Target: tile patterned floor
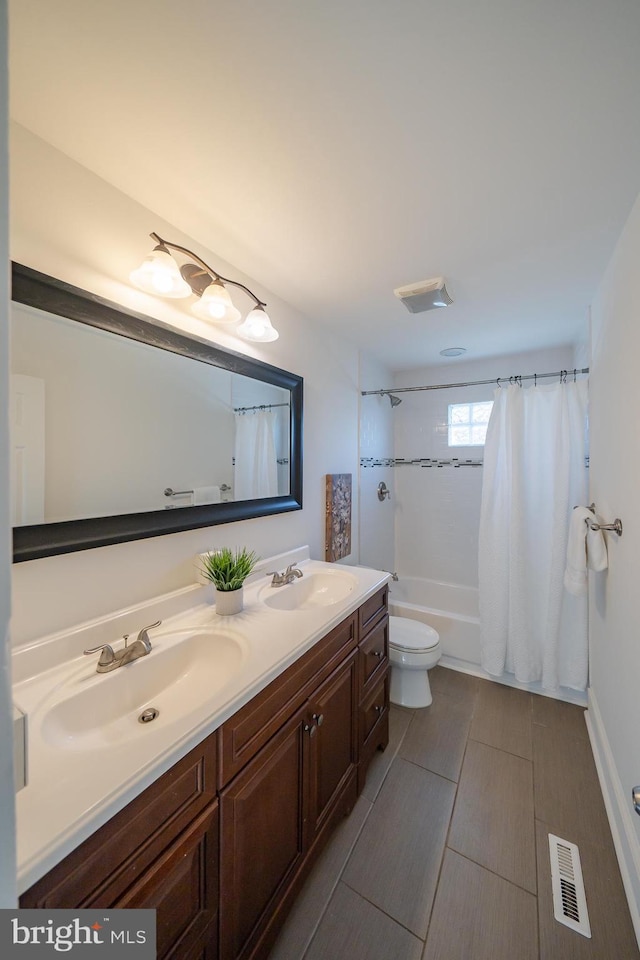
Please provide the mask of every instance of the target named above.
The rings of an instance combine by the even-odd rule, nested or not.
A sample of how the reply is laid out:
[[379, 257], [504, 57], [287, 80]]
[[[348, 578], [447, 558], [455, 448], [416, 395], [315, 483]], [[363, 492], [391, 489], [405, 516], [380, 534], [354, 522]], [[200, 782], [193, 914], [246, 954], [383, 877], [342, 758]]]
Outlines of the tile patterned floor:
[[[389, 748], [374, 760], [356, 807], [336, 832], [305, 885], [270, 956], [270, 960], [640, 960], [624, 894], [581, 708], [438, 667], [430, 672], [434, 701], [426, 710], [391, 709]], [[549, 831], [579, 845], [592, 933], [590, 941], [560, 924], [553, 917], [547, 837]]]

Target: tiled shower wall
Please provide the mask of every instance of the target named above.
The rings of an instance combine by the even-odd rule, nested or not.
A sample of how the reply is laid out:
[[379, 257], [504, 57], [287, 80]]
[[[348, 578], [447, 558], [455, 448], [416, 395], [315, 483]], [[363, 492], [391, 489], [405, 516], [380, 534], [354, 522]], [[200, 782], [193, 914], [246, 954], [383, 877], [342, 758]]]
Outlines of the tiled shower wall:
[[[390, 472], [395, 504], [395, 564], [400, 574], [477, 587], [478, 583], [477, 560], [483, 466], [444, 466], [396, 465]], [[478, 460], [483, 458], [483, 448], [473, 447], [449, 448], [447, 441], [448, 404], [493, 399], [495, 384], [401, 394], [403, 403], [392, 411], [394, 438], [394, 455], [396, 459], [431, 458], [437, 460], [453, 458]], [[395, 374], [394, 386], [409, 386], [500, 378], [574, 368], [574, 354], [571, 347], [480, 360], [451, 363]], [[367, 471], [361, 468], [361, 475], [367, 476]]]
[[[385, 463], [392, 460], [394, 444], [393, 432], [394, 422], [389, 400], [385, 397], [368, 396], [360, 398], [360, 410], [359, 451], [360, 463], [372, 460], [380, 466], [360, 466], [359, 473], [360, 492], [359, 505], [359, 559], [361, 564], [388, 571], [394, 571], [394, 550], [395, 470]], [[384, 366], [361, 354], [360, 359], [360, 386], [362, 390], [377, 389], [391, 386], [393, 380], [392, 375]], [[382, 480], [390, 490], [392, 496], [380, 502], [377, 495], [377, 487]]]

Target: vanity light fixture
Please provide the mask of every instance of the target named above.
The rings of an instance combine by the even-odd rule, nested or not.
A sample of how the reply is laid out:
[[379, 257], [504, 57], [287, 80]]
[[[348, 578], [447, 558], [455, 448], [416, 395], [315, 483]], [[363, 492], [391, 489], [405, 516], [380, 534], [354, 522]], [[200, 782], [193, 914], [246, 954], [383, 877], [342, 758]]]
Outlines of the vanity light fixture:
[[140, 266], [130, 274], [130, 280], [138, 288], [148, 293], [168, 298], [183, 298], [191, 295], [191, 288], [183, 278], [176, 262], [164, 244], [159, 244], [154, 249], [144, 260]]
[[[270, 342], [276, 340], [279, 335], [272, 325], [265, 308], [266, 304], [242, 283], [222, 277], [196, 254], [186, 248], [163, 239], [156, 232], [149, 234], [157, 244], [140, 266], [130, 274], [130, 280], [137, 288], [157, 296], [172, 298], [184, 298], [195, 294], [198, 299], [192, 305], [191, 310], [198, 318], [211, 322], [225, 324], [239, 322], [242, 313], [234, 306], [226, 285], [241, 288], [256, 304], [236, 331], [238, 335], [247, 340], [257, 342]], [[172, 250], [181, 254], [189, 260], [180, 266], [172, 254]]]

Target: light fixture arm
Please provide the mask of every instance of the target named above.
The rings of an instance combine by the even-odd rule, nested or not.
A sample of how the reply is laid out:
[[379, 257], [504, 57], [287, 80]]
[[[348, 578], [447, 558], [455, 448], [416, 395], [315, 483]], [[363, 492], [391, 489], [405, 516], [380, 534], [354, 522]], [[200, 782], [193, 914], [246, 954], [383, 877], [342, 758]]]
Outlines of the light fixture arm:
[[237, 287], [245, 291], [255, 302], [258, 307], [265, 307], [266, 303], [258, 298], [250, 289], [240, 282], [223, 277], [214, 270], [196, 254], [190, 250], [182, 246], [165, 240], [153, 231], [150, 236], [156, 243], [162, 246], [179, 252], [193, 260], [207, 273], [215, 280]]

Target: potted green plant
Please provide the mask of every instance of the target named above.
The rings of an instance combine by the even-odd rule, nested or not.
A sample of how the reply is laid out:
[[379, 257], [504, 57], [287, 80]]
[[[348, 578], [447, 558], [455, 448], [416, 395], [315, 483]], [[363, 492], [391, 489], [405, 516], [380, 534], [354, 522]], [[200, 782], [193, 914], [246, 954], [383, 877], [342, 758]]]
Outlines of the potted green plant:
[[227, 546], [203, 555], [202, 566], [202, 573], [205, 578], [213, 583], [215, 588], [215, 600], [216, 612], [221, 615], [230, 615], [240, 612], [243, 608], [243, 585], [245, 580], [251, 573], [260, 559], [255, 552], [245, 548], [233, 550]]

